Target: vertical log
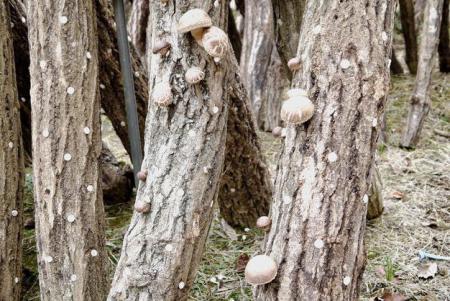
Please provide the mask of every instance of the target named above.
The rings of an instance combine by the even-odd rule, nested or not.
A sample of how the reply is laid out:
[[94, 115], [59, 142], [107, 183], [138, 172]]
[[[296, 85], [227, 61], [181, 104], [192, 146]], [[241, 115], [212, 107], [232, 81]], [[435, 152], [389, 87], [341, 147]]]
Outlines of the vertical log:
[[7, 1], [0, 0], [0, 300], [7, 300], [16, 301], [20, 300], [22, 259], [22, 220], [23, 212], [22, 208], [23, 184], [23, 157], [18, 97], [15, 76], [12, 36], [10, 28], [10, 19]]
[[444, 0], [431, 0], [427, 2], [424, 13], [424, 21], [422, 27], [418, 69], [414, 89], [411, 97], [406, 129], [401, 140], [401, 146], [409, 148], [415, 146], [418, 142], [425, 118], [428, 113], [431, 103], [430, 93], [431, 79], [432, 72], [436, 55], [437, 46], [439, 41], [439, 36]]
[[132, 4], [130, 17], [128, 23], [128, 30], [131, 42], [135, 49], [137, 54], [142, 60], [142, 62], [145, 62], [146, 46], [147, 37], [146, 33], [147, 29], [149, 14], [149, 0], [134, 0]]
[[[213, 205], [218, 193], [220, 176], [222, 171], [226, 138], [226, 124], [229, 104], [228, 89], [228, 59], [223, 59], [217, 65], [195, 41], [190, 34], [180, 35], [176, 29], [177, 22], [183, 13], [190, 9], [201, 7], [212, 16], [213, 24], [223, 27], [227, 16], [225, 7], [227, 3], [223, 1], [217, 7], [213, 5], [213, 1], [193, 1], [189, 3], [182, 0], [177, 0], [162, 6], [157, 0], [150, 3], [151, 19], [149, 23], [152, 39], [148, 44], [149, 50], [158, 39], [164, 39], [171, 44], [171, 52], [166, 56], [155, 54], [149, 54], [149, 83], [151, 98], [146, 123], [144, 169], [149, 170], [146, 181], [140, 183], [137, 195], [137, 204], [149, 203], [151, 210], [148, 214], [135, 212], [124, 240], [121, 257], [118, 264], [108, 300], [186, 300], [198, 266], [211, 222]], [[192, 66], [202, 66], [207, 77], [197, 85], [189, 85], [184, 78], [186, 70]], [[155, 89], [165, 89], [159, 92], [169, 93], [174, 103], [164, 107], [158, 107], [155, 102]]]
[[444, 0], [441, 25], [440, 38], [438, 47], [440, 71], [446, 73], [450, 73], [450, 46], [449, 27], [450, 25], [449, 20], [450, 0]]
[[100, 179], [99, 158], [101, 150], [100, 103], [98, 96], [98, 52], [95, 7], [93, 1], [78, 0], [69, 2], [62, 0], [50, 1], [37, 0], [28, 2], [28, 24], [29, 28], [32, 119], [33, 165], [37, 246], [41, 300], [104, 300], [107, 286], [105, 241], [104, 232], [104, 217]]
[[416, 74], [417, 70], [418, 56], [416, 32], [415, 23], [415, 17], [414, 4], [413, 0], [399, 0], [401, 21], [402, 27], [402, 32], [404, 37], [405, 45], [405, 50], [406, 54], [405, 59], [411, 74]]
[[392, 73], [397, 75], [399, 74], [403, 74], [403, 69], [400, 63], [397, 58], [394, 47], [392, 50], [391, 57], [391, 62], [390, 69]]
[[389, 71], [388, 62], [390, 58], [395, 1], [346, 1], [334, 0], [325, 2], [309, 0], [306, 6], [299, 43], [298, 56], [303, 58], [303, 65], [293, 81], [295, 87], [306, 88], [315, 106], [315, 114], [311, 120], [300, 126], [289, 125], [278, 168], [275, 184], [274, 202], [271, 209], [272, 227], [266, 238], [265, 253], [273, 258], [278, 265], [278, 276], [272, 283], [256, 287], [254, 300], [357, 300], [365, 261], [363, 238], [365, 227], [369, 185], [378, 135], [378, 127], [389, 87]]

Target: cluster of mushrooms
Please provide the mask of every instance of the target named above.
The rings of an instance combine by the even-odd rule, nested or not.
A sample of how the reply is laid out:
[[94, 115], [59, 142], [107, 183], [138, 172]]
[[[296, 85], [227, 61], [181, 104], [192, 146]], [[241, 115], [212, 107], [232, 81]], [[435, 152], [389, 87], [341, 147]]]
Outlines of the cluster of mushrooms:
[[[213, 57], [215, 62], [218, 62], [225, 57], [231, 48], [227, 34], [219, 27], [213, 26], [212, 21], [208, 14], [202, 9], [196, 8], [188, 11], [182, 15], [178, 23], [177, 31], [182, 34], [190, 32], [195, 40], [209, 55]], [[162, 107], [166, 107], [172, 104], [173, 98], [169, 82], [163, 82], [155, 85], [152, 95], [153, 100], [155, 104]], [[185, 80], [190, 84], [196, 84], [202, 81], [206, 77], [204, 72], [200, 67], [193, 66], [186, 71], [185, 76]], [[172, 46], [167, 41], [161, 40], [156, 42], [152, 50], [154, 54], [158, 53], [162, 56], [166, 56]]]

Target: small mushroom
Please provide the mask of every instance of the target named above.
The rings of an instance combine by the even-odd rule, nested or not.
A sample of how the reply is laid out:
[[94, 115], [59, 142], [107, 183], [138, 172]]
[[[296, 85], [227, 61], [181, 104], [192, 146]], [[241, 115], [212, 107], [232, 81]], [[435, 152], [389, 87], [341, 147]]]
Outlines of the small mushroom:
[[177, 30], [180, 33], [184, 33], [191, 32], [191, 34], [199, 44], [201, 41], [205, 28], [212, 26], [212, 21], [208, 14], [204, 10], [196, 8], [197, 9], [192, 9], [183, 14], [180, 19], [178, 23]]
[[300, 69], [301, 63], [300, 59], [296, 57], [292, 58], [288, 61], [288, 66], [291, 71], [296, 71]]
[[171, 90], [171, 88], [168, 82], [164, 82], [162, 83], [156, 84], [153, 90], [152, 96], [153, 100], [156, 104], [157, 105], [161, 107], [165, 107], [169, 106], [172, 102], [173, 100], [173, 96]]
[[[267, 216], [262, 216], [257, 219], [256, 224], [257, 228], [259, 228], [265, 231], [266, 231], [270, 230], [271, 224], [272, 223], [271, 219]], [[280, 133], [281, 135], [281, 131], [280, 129]]]
[[269, 283], [274, 280], [277, 274], [277, 265], [274, 260], [270, 257], [266, 255], [257, 255], [249, 260], [246, 266], [245, 271], [245, 278], [248, 283], [255, 285], [260, 285]]
[[162, 56], [166, 55], [170, 49], [171, 48], [171, 44], [168, 41], [164, 40], [157, 40], [154, 45], [152, 49], [152, 53], [155, 54], [159, 53]]
[[136, 201], [134, 208], [137, 212], [145, 214], [146, 213], [150, 212], [151, 206], [149, 203], [142, 201]]
[[282, 128], [278, 126], [276, 127], [272, 130], [272, 133], [274, 137], [278, 137], [281, 136]]
[[286, 93], [288, 97], [288, 98], [301, 97], [299, 96], [307, 97], [308, 95], [306, 91], [302, 89], [298, 88], [294, 88], [287, 91]]
[[314, 112], [314, 105], [311, 101], [307, 96], [299, 95], [295, 95], [284, 102], [281, 109], [281, 119], [289, 124], [301, 124], [309, 120], [313, 116]]
[[230, 48], [229, 40], [227, 34], [221, 29], [215, 26], [213, 26], [204, 31], [202, 41], [202, 45], [207, 53], [214, 58], [216, 62], [218, 61], [226, 55]]
[[185, 78], [187, 82], [191, 84], [195, 84], [198, 83], [204, 79], [205, 75], [205, 73], [198, 67], [191, 67], [186, 71]]
[[142, 170], [138, 172], [137, 175], [138, 179], [141, 181], [145, 182], [147, 178], [148, 172], [147, 170]]

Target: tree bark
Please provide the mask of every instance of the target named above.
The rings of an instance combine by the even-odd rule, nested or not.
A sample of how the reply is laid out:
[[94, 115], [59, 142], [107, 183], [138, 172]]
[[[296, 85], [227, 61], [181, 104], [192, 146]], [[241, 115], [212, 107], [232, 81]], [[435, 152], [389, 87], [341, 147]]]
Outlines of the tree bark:
[[431, 103], [430, 95], [431, 77], [434, 64], [439, 37], [443, 6], [443, 0], [431, 0], [427, 2], [424, 13], [424, 20], [422, 28], [418, 69], [415, 85], [410, 102], [410, 107], [408, 116], [406, 129], [401, 140], [401, 146], [409, 148], [414, 147], [418, 142], [425, 118], [429, 110]]
[[228, 18], [228, 27], [227, 29], [230, 40], [237, 60], [240, 61], [240, 59], [242, 51], [242, 38], [237, 28], [236, 23], [231, 10], [227, 10], [229, 11]]
[[[28, 165], [31, 165], [32, 150], [31, 143], [31, 118], [30, 87], [30, 75], [29, 70], [30, 62], [29, 58], [28, 33], [27, 25], [20, 20], [26, 16], [21, 3], [16, 0], [9, 0], [12, 18], [13, 30], [12, 28], [15, 58], [16, 74], [18, 89], [21, 93], [19, 97], [22, 129], [22, 135], [25, 157], [28, 158]], [[103, 198], [106, 204], [124, 203], [130, 200], [134, 183], [131, 169], [126, 165], [120, 165], [106, 145], [103, 145], [101, 158], [102, 166], [102, 182]], [[102, 100], [106, 107], [111, 100], [104, 97]], [[145, 84], [144, 94], [147, 90], [147, 85]], [[121, 103], [116, 99], [117, 104]]]
[[406, 54], [405, 59], [411, 74], [416, 74], [417, 70], [418, 56], [417, 43], [415, 23], [415, 15], [414, 4], [413, 0], [399, 0], [400, 8], [400, 12], [402, 28], [402, 32], [404, 37], [405, 45], [405, 50]]
[[390, 69], [392, 73], [397, 75], [399, 74], [403, 74], [403, 69], [401, 65], [396, 56], [396, 54], [394, 48], [392, 49], [391, 58], [391, 62]]
[[438, 45], [439, 61], [440, 71], [446, 73], [450, 73], [450, 47], [449, 28], [450, 24], [449, 23], [449, 18], [450, 0], [444, 0], [440, 36], [439, 47]]
[[104, 217], [100, 179], [99, 157], [101, 151], [100, 102], [98, 96], [98, 77], [97, 34], [95, 19], [95, 9], [93, 1], [73, 1], [69, 3], [63, 0], [51, 1], [36, 0], [28, 2], [28, 24], [29, 28], [32, 122], [33, 165], [36, 231], [41, 300], [104, 300], [107, 287], [105, 238], [104, 233]]
[[375, 166], [372, 178], [371, 185], [369, 191], [369, 198], [367, 212], [367, 219], [371, 220], [377, 218], [381, 216], [384, 210], [384, 205], [382, 193], [382, 182], [381, 177], [379, 171]]
[[0, 300], [7, 300], [16, 301], [20, 300], [22, 259], [22, 229], [23, 205], [22, 201], [23, 193], [23, 159], [19, 107], [15, 75], [12, 35], [10, 28], [11, 23], [7, 1], [0, 0]]
[[271, 209], [272, 227], [265, 240], [265, 253], [273, 258], [278, 264], [278, 276], [272, 283], [256, 287], [254, 300], [357, 300], [365, 259], [363, 239], [364, 235], [369, 187], [374, 155], [377, 144], [379, 122], [386, 99], [389, 86], [389, 71], [388, 62], [390, 58], [395, 1], [348, 1], [332, 0], [323, 5], [320, 1], [308, 0], [304, 16], [297, 55], [305, 59], [293, 82], [295, 87], [302, 87], [308, 91], [315, 106], [315, 116], [303, 126], [287, 126], [287, 133], [278, 168], [275, 184], [274, 202]]
[[147, 29], [149, 13], [149, 0], [134, 0], [132, 4], [130, 18], [128, 22], [128, 31], [131, 41], [131, 43], [134, 47], [138, 56], [141, 58], [143, 63], [145, 64], [146, 58], [146, 47], [147, 37], [146, 33]]

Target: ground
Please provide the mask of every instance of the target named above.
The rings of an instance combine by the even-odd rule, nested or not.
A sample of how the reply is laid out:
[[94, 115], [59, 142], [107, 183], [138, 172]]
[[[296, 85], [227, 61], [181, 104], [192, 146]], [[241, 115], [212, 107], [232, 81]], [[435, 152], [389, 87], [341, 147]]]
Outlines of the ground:
[[[382, 175], [385, 210], [381, 218], [367, 222], [366, 245], [368, 259], [361, 290], [361, 300], [373, 300], [388, 292], [401, 294], [409, 300], [450, 301], [450, 261], [436, 261], [439, 270], [434, 277], [427, 280], [419, 279], [417, 274], [421, 265], [431, 261], [419, 261], [418, 252], [422, 250], [439, 255], [450, 256], [450, 140], [441, 134], [450, 132], [450, 75], [435, 74], [433, 82], [432, 93], [433, 105], [425, 123], [420, 142], [415, 150], [406, 150], [398, 147], [401, 133], [404, 128], [408, 109], [408, 102], [415, 78], [408, 76], [394, 77], [387, 108], [387, 128], [388, 141], [378, 147], [377, 164]], [[259, 253], [263, 233], [254, 229], [244, 229], [236, 233], [222, 225], [216, 213], [203, 258], [190, 299], [199, 301], [226, 300], [251, 300], [251, 288], [245, 282], [239, 269], [243, 264], [237, 264], [238, 258], [243, 258], [243, 254], [250, 256]], [[31, 176], [27, 175], [25, 219], [29, 229], [25, 233], [24, 246], [26, 274], [24, 278], [24, 300], [39, 300], [35, 254], [34, 231], [31, 226], [32, 208]], [[122, 238], [132, 213], [131, 204], [107, 207], [107, 244], [112, 276], [114, 267], [119, 258]], [[264, 151], [273, 173], [282, 140], [273, 138], [271, 134], [261, 133]], [[111, 146], [118, 145], [108, 134], [106, 138]], [[103, 131], [110, 134], [110, 125], [105, 121]], [[125, 153], [113, 147], [120, 158]]]

